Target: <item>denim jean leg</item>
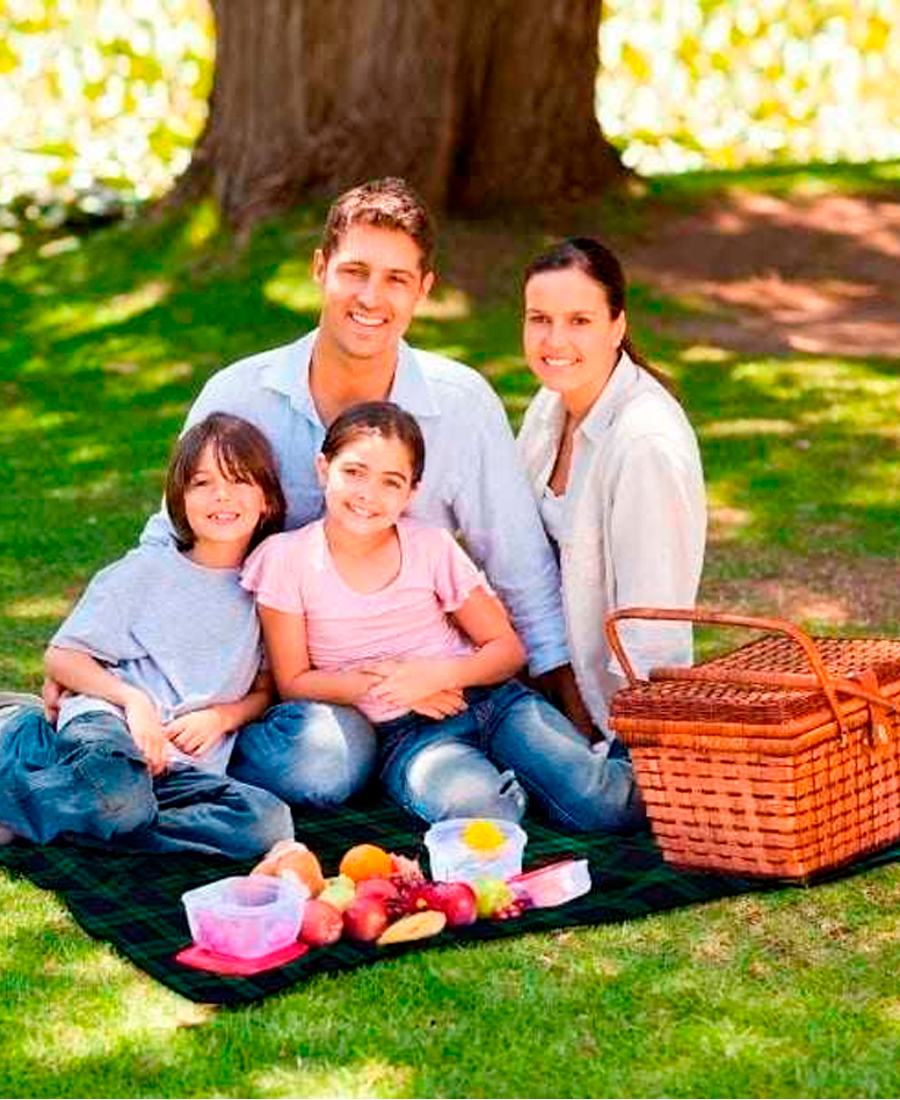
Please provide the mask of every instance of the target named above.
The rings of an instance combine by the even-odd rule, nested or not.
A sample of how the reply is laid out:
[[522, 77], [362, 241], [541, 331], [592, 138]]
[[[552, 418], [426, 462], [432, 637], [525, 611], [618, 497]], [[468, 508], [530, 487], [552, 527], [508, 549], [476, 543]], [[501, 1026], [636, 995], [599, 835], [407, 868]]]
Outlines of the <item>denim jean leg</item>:
[[98, 711], [79, 715], [56, 732], [58, 767], [37, 771], [30, 778], [31, 805], [47, 807], [57, 833], [80, 834], [107, 841], [152, 823], [156, 816], [156, 803], [151, 776], [141, 753], [132, 739], [123, 720], [111, 713]]
[[543, 697], [513, 681], [494, 691], [488, 748], [491, 758], [501, 766], [513, 769], [536, 804], [552, 824], [572, 832], [609, 831], [629, 831], [643, 827], [645, 820], [644, 808], [634, 778], [631, 763], [626, 754], [609, 757], [609, 743], [593, 747], [573, 725]]
[[371, 725], [356, 708], [304, 701], [282, 703], [270, 709], [260, 721], [245, 726], [238, 734], [228, 771], [236, 779], [271, 792], [290, 804], [307, 804], [324, 808], [339, 805], [364, 786], [374, 771], [376, 759], [376, 740]]
[[154, 822], [122, 839], [122, 847], [157, 852], [189, 851], [237, 859], [251, 859], [262, 855], [278, 841], [294, 838], [293, 825], [289, 807], [275, 795], [225, 776], [217, 775], [189, 765], [179, 764], [158, 776], [153, 783], [159, 812]]
[[381, 770], [381, 779], [389, 795], [407, 811], [430, 823], [457, 817], [490, 817], [519, 821], [524, 815], [527, 799], [514, 774], [498, 770], [477, 746], [478, 738], [477, 717], [471, 709], [461, 714], [438, 722], [426, 719], [404, 721], [403, 732], [387, 755]]

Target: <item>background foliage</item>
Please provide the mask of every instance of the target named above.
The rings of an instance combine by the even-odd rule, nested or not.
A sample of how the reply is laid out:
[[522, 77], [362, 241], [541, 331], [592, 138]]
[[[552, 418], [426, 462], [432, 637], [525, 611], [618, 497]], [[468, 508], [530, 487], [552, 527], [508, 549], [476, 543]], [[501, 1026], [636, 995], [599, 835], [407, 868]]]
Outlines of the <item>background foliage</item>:
[[[602, 64], [598, 81], [598, 114], [608, 135], [624, 151], [625, 161], [643, 173], [703, 168], [731, 168], [758, 161], [865, 160], [900, 156], [900, 0], [606, 0], [600, 34]], [[187, 164], [192, 145], [204, 122], [214, 59], [213, 26], [207, 0], [0, 0], [0, 111], [10, 151], [0, 162], [0, 207], [7, 206], [0, 255], [18, 246], [17, 228], [29, 220], [52, 224], [79, 210], [87, 217], [162, 193]]]

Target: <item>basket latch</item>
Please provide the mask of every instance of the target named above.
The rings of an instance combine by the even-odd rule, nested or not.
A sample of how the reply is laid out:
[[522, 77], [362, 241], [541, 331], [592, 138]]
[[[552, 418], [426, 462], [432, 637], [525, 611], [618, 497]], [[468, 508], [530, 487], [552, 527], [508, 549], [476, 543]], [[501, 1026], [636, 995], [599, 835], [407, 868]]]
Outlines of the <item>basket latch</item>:
[[[872, 747], [884, 746], [890, 742], [892, 729], [892, 720], [887, 708], [879, 705], [870, 698], [868, 702], [869, 712], [869, 737]], [[877, 676], [873, 669], [867, 669], [853, 678], [868, 692], [874, 696], [878, 696], [880, 692]]]

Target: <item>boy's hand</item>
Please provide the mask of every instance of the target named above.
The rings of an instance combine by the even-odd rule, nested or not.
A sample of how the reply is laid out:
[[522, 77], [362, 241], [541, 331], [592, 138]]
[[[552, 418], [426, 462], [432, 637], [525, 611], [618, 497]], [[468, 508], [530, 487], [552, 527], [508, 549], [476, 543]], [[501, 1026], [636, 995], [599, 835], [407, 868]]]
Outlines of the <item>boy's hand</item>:
[[151, 775], [155, 776], [160, 774], [165, 770], [169, 753], [168, 741], [161, 725], [157, 708], [146, 695], [139, 691], [134, 691], [128, 698], [124, 705], [126, 721], [131, 737], [145, 758]]
[[194, 756], [202, 754], [220, 741], [227, 731], [221, 716], [215, 707], [209, 707], [180, 716], [163, 727], [164, 736], [185, 753]]
[[45, 718], [53, 727], [57, 723], [61, 701], [69, 693], [60, 683], [49, 676], [45, 676], [42, 687], [42, 695]]

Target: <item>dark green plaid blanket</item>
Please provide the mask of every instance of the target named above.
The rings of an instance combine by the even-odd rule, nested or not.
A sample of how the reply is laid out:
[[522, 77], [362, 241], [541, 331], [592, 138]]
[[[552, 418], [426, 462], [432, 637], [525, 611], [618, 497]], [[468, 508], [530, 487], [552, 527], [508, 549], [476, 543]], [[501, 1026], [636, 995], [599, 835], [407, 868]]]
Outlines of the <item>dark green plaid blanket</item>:
[[[228, 875], [246, 873], [252, 866], [192, 855], [131, 855], [61, 844], [39, 847], [18, 842], [0, 849], [0, 862], [6, 869], [60, 895], [79, 924], [92, 936], [108, 941], [137, 966], [182, 996], [198, 1002], [234, 1004], [256, 1000], [300, 982], [315, 973], [353, 968], [408, 951], [554, 929], [622, 921], [659, 911], [766, 887], [744, 880], [677, 872], [663, 863], [650, 835], [575, 837], [558, 833], [526, 819], [529, 840], [523, 865], [528, 869], [567, 856], [589, 859], [593, 888], [590, 893], [561, 907], [527, 912], [517, 919], [503, 922], [478, 921], [475, 925], [447, 931], [429, 940], [383, 948], [343, 940], [330, 948], [319, 948], [282, 967], [249, 977], [221, 976], [184, 967], [173, 960], [176, 953], [191, 942], [180, 897], [184, 891]], [[390, 804], [367, 802], [326, 815], [296, 817], [296, 834], [320, 857], [326, 874], [336, 873], [341, 854], [353, 844], [368, 841], [407, 855], [423, 855], [422, 828]], [[854, 866], [853, 871], [900, 857], [900, 845]]]

